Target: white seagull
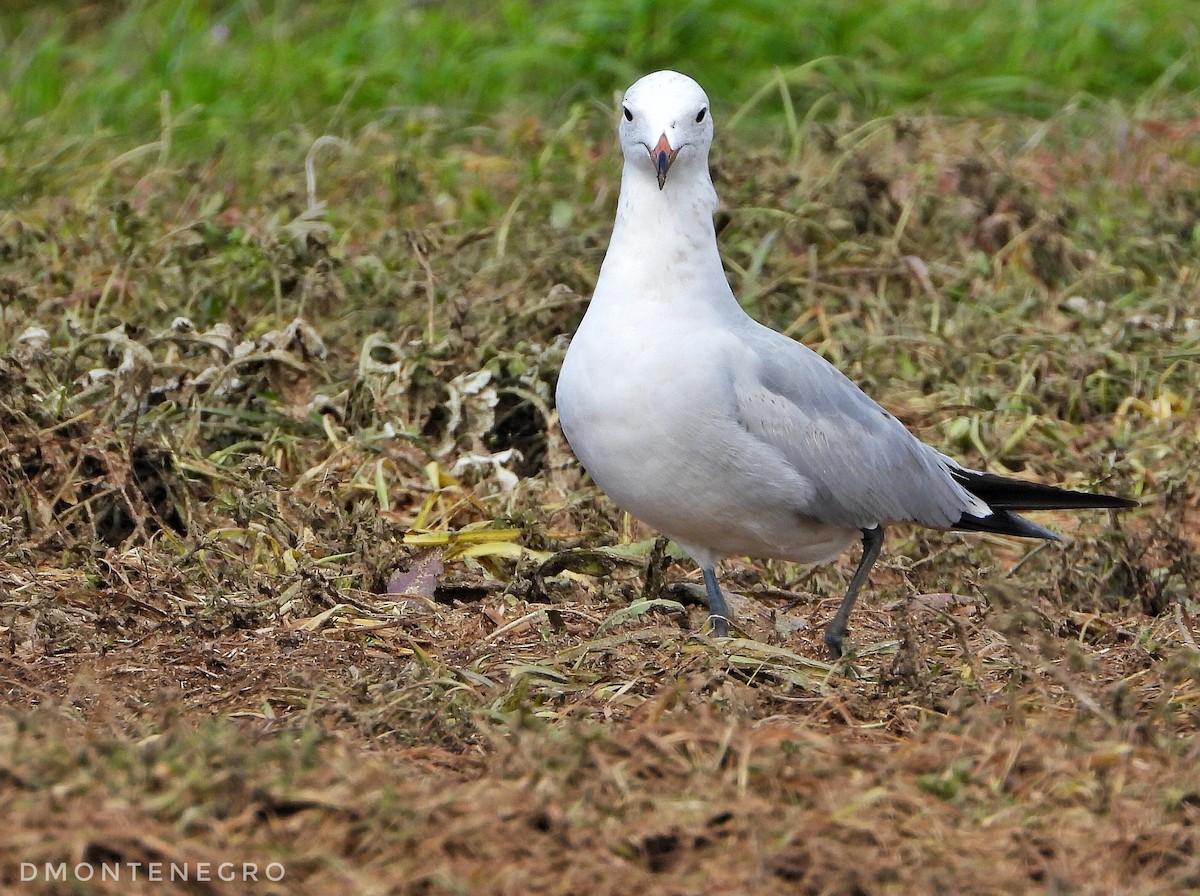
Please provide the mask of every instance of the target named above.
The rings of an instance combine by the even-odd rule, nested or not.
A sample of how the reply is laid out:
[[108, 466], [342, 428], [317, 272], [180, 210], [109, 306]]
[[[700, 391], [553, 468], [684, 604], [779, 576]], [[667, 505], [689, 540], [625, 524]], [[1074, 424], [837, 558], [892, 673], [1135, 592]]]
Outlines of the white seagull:
[[1133, 507], [1137, 502], [1118, 497], [1077, 492], [967, 469], [922, 442], [825, 359], [798, 342], [751, 319], [738, 304], [722, 268], [713, 221], [717, 198], [707, 165], [714, 127], [709, 99], [697, 81], [674, 71], [659, 71], [637, 80], [624, 95], [619, 128], [624, 164], [614, 228], [591, 302], [565, 356], [555, 398], [563, 432], [587, 473], [616, 504], [676, 541], [701, 567], [714, 635], [728, 636], [729, 609], [716, 580], [715, 565], [726, 556], [770, 557], [806, 563], [830, 562], [860, 537], [863, 556], [824, 638], [833, 656], [840, 656], [853, 604], [881, 550], [885, 525], [907, 521], [943, 530], [969, 530], [1055, 540], [1054, 533], [1019, 516], [1014, 511]]

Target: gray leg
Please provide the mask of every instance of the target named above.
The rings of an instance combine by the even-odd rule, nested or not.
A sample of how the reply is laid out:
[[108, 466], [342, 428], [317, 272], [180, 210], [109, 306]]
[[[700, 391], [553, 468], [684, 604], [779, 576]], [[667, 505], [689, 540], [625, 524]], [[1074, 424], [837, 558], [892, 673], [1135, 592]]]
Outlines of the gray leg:
[[859, 592], [866, 581], [870, 571], [880, 553], [883, 542], [883, 527], [876, 527], [862, 530], [862, 541], [863, 551], [861, 559], [835, 616], [825, 630], [824, 639], [833, 660], [841, 657], [849, 618]]
[[730, 616], [728, 605], [719, 587], [714, 570], [710, 568], [701, 568], [708, 597], [708, 602], [714, 637], [728, 637], [728, 623]]

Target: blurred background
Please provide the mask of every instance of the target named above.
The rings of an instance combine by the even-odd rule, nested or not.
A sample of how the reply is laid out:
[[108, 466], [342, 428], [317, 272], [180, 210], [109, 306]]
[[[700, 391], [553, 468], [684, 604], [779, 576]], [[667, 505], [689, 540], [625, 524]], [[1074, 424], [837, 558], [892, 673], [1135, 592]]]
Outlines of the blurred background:
[[319, 131], [355, 126], [365, 119], [431, 107], [469, 121], [502, 111], [560, 118], [578, 100], [606, 103], [636, 77], [660, 67], [676, 67], [700, 79], [720, 107], [752, 101], [763, 112], [737, 124], [766, 123], [799, 110], [821, 116], [848, 102], [861, 114], [885, 114], [913, 107], [965, 115], [987, 109], [1044, 116], [1068, 103], [1112, 99], [1148, 103], [1162, 90], [1193, 92], [1200, 83], [1200, 4], [1187, 0], [1081, 0], [1072, 3], [893, 0], [886, 2], [815, 0], [708, 0], [666, 4], [644, 0], [582, 0], [576, 3], [364, 0], [360, 2], [42, 2], [9, 0], [0, 13], [0, 134], [39, 116], [85, 119], [97, 128], [152, 135], [160, 128], [162, 91], [170, 91], [177, 145], [237, 138], [239, 133], [304, 125]]

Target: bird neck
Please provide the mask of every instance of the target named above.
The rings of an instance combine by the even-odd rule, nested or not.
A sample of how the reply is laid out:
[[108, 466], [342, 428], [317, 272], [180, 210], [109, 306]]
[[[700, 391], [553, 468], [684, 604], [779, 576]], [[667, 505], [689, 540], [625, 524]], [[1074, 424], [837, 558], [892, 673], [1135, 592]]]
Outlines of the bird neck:
[[627, 228], [637, 234], [639, 240], [663, 240], [675, 235], [694, 241], [702, 237], [715, 248], [715, 233], [712, 217], [719, 203], [704, 159], [681, 159], [671, 171], [664, 187], [660, 189], [653, 171], [640, 159], [633, 162], [627, 160], [624, 167], [613, 236]]
[[667, 300], [688, 296], [692, 302], [707, 294], [732, 300], [718, 251], [713, 216], [718, 201], [703, 159], [697, 165], [673, 167], [664, 189], [660, 190], [651, 168], [643, 164], [625, 164], [613, 233], [597, 285], [597, 298], [605, 287], [643, 302], [657, 297]]

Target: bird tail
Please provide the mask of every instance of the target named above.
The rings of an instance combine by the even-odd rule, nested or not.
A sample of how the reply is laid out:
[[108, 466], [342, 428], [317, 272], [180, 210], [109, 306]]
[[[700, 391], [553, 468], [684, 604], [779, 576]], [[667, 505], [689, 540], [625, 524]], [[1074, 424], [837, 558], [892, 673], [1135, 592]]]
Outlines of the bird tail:
[[1058, 536], [1046, 529], [1019, 516], [1015, 511], [1082, 509], [1123, 509], [1139, 506], [1137, 501], [1110, 495], [1074, 491], [1029, 481], [959, 468], [950, 468], [952, 477], [969, 492], [987, 504], [992, 511], [989, 516], [980, 517], [964, 514], [952, 528], [1058, 541]]

